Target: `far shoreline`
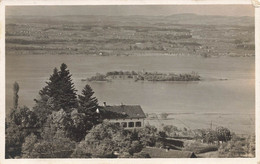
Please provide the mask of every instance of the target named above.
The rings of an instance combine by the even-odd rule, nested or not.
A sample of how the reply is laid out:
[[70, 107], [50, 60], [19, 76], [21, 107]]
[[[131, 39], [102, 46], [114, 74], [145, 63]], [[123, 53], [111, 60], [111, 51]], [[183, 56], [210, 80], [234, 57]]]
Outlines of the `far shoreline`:
[[6, 54], [6, 56], [42, 56], [80, 56], [97, 57], [196, 57], [205, 59], [210, 58], [226, 58], [230, 57], [235, 58], [241, 58], [254, 57], [255, 59], [255, 55], [254, 54], [236, 55], [219, 55], [209, 56], [205, 57], [201, 55], [185, 54], [178, 54], [160, 53], [142, 54], [138, 54], [124, 55], [126, 54], [119, 55], [113, 54], [115, 55], [107, 55], [89, 54], [17, 54], [11, 53], [13, 54]]

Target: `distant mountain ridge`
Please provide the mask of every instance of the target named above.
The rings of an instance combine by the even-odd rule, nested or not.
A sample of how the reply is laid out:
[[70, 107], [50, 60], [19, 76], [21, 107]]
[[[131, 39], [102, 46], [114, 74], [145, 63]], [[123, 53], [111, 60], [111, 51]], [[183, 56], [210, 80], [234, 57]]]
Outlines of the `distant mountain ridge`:
[[55, 22], [60, 23], [57, 21], [65, 22], [63, 23], [75, 22], [82, 21], [80, 22], [85, 23], [91, 21], [107, 22], [110, 21], [123, 21], [123, 22], [132, 20], [141, 21], [152, 21], [161, 22], [170, 21], [171, 23], [184, 24], [189, 24], [212, 25], [234, 25], [243, 26], [254, 25], [254, 17], [245, 16], [241, 17], [227, 16], [205, 15], [200, 15], [188, 13], [185, 13], [181, 14], [177, 14], [166, 16], [146, 16], [142, 15], [120, 16], [116, 16], [94, 15], [70, 15], [48, 16], [33, 16], [35, 15], [29, 16], [7, 16], [7, 22], [13, 23], [14, 22], [28, 22], [32, 23], [32, 21], [39, 23], [46, 23], [54, 21]]

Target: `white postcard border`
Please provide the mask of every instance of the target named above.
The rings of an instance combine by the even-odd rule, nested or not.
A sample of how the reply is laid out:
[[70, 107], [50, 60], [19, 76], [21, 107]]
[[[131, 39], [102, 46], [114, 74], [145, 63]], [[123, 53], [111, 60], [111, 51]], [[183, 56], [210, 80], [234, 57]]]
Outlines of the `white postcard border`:
[[[35, 163], [39, 164], [46, 163], [62, 163], [66, 164], [73, 163], [88, 163], [111, 164], [122, 163], [129, 164], [138, 163], [143, 164], [158, 163], [162, 164], [179, 163], [191, 163], [197, 164], [220, 163], [234, 163], [239, 164], [258, 163], [260, 164], [260, 157], [259, 159], [260, 151], [260, 135], [259, 137], [260, 129], [260, 104], [259, 100], [260, 100], [259, 94], [260, 90], [260, 62], [260, 49], [259, 45], [260, 41], [260, 10], [259, 6], [260, 2], [256, 0], [251, 1], [249, 0], [87, 0], [33, 0], [0, 0], [0, 80], [0, 105], [1, 109], [0, 116], [0, 164], [5, 163], [9, 164], [14, 163], [22, 163], [20, 164], [29, 163]], [[222, 5], [228, 4], [233, 5], [239, 4], [237, 5], [255, 5], [255, 48], [256, 46], [255, 55], [255, 86], [256, 104], [255, 102], [256, 110], [255, 114], [256, 120], [256, 124], [255, 128], [256, 132], [256, 158], [227, 158], [183, 159], [173, 159], [175, 158], [167, 159], [5, 159], [4, 153], [5, 149], [4, 145], [5, 139], [5, 6], [18, 6], [53, 5], [67, 5], [65, 6], [76, 5]]]

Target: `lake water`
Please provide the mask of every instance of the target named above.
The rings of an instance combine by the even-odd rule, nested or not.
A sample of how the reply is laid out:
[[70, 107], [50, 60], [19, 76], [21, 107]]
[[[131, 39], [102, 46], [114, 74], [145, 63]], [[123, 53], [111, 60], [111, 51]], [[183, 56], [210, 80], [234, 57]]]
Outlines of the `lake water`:
[[[180, 119], [190, 126], [203, 126], [208, 127], [209, 122], [213, 120], [215, 124], [227, 126], [242, 133], [254, 132], [255, 96], [255, 61], [254, 57], [235, 58], [229, 57], [210, 58], [194, 57], [168, 56], [112, 56], [108, 57], [94, 56], [51, 55], [47, 56], [39, 55], [11, 55], [6, 57], [6, 103], [7, 111], [12, 105], [12, 86], [15, 80], [20, 84], [19, 99], [19, 105], [25, 105], [31, 107], [34, 105], [33, 99], [37, 98], [39, 90], [44, 86], [49, 77], [52, 72], [54, 67], [59, 67], [63, 62], [67, 64], [70, 71], [77, 90], [80, 93], [85, 84], [89, 84], [93, 89], [100, 103], [105, 102], [110, 105], [129, 104], [137, 104], [141, 105], [145, 113], [157, 113], [168, 112], [179, 115], [172, 115]], [[131, 80], [117, 80], [110, 82], [88, 82], [80, 80], [94, 75], [98, 72], [103, 73], [110, 71], [120, 70], [127, 71], [141, 71], [143, 70], [151, 72], [155, 71], [165, 73], [189, 73], [193, 71], [197, 72], [203, 79], [198, 82], [135, 82]], [[229, 80], [217, 80], [226, 78]]]

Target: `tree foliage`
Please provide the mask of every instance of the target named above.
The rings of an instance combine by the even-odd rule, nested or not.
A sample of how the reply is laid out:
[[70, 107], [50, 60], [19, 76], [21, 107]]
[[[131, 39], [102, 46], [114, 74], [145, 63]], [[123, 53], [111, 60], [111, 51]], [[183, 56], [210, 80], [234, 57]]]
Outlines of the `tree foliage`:
[[37, 117], [35, 113], [28, 108], [29, 107], [23, 106], [25, 107], [20, 107], [17, 109], [12, 109], [10, 114], [10, 118], [9, 122], [6, 123], [6, 154], [6, 158], [13, 158], [17, 157], [21, 155], [22, 145], [24, 141], [24, 140], [29, 134], [33, 133], [37, 133], [36, 129], [38, 125], [37, 122]]
[[219, 157], [226, 157], [230, 158], [241, 157], [255, 157], [255, 136], [253, 135], [254, 136], [249, 135], [247, 138], [239, 136], [233, 133], [232, 136], [231, 140], [228, 141], [221, 144], [218, 151], [219, 155]]
[[39, 93], [41, 97], [45, 96], [52, 97], [54, 101], [53, 100], [54, 104], [53, 104], [54, 109], [58, 110], [62, 108], [67, 111], [72, 108], [76, 108], [78, 105], [76, 91], [74, 84], [72, 81], [70, 72], [67, 68], [67, 64], [62, 63], [60, 67], [60, 71], [59, 72], [57, 68], [54, 68], [53, 73], [50, 77], [48, 82], [46, 82], [47, 84]]
[[82, 95], [78, 95], [79, 100], [79, 104], [78, 111], [80, 113], [84, 113], [85, 117], [85, 122], [88, 127], [87, 129], [89, 129], [93, 127], [95, 125], [100, 123], [100, 116], [96, 111], [98, 108], [98, 102], [97, 98], [93, 96], [94, 93], [92, 89], [89, 85], [85, 85], [84, 89], [82, 91]]
[[227, 141], [231, 140], [231, 133], [229, 129], [224, 127], [217, 127], [216, 130], [218, 140], [221, 141], [227, 142]]
[[255, 142], [256, 144], [255, 139], [255, 135], [251, 135], [247, 137], [249, 138], [246, 139], [247, 143], [246, 148], [247, 146], [247, 152], [251, 157], [255, 157], [255, 146], [256, 148]]
[[145, 125], [145, 128], [137, 130], [136, 132], [137, 136], [137, 138], [143, 145], [144, 146], [155, 146], [156, 143], [158, 139], [158, 135], [157, 128], [154, 126], [147, 125], [146, 127]]
[[107, 122], [103, 122], [102, 124], [97, 125], [91, 129], [87, 135], [86, 134], [85, 140], [81, 141], [77, 146], [73, 154], [72, 153], [72, 157], [82, 158], [83, 157], [87, 158], [94, 157], [102, 158], [107, 157], [107, 158], [112, 157], [116, 157], [115, 152], [116, 152], [120, 154], [128, 153], [132, 155], [137, 152], [141, 152], [142, 146], [140, 142], [131, 140], [131, 132], [129, 132], [123, 129], [123, 128], [112, 123]]
[[26, 138], [22, 148], [23, 154], [23, 158], [66, 158], [70, 157], [70, 156], [73, 151], [75, 147], [75, 142], [71, 141], [70, 139], [65, 137], [61, 131], [59, 131], [51, 138], [37, 139], [35, 135], [31, 135]]
[[68, 137], [70, 132], [69, 133], [69, 128], [71, 123], [70, 119], [68, 115], [65, 111], [61, 109], [60, 111], [53, 111], [53, 113], [52, 114], [48, 116], [48, 118], [46, 122], [42, 128], [40, 137], [36, 137], [36, 136], [32, 134], [25, 138], [25, 141], [22, 146], [23, 158], [68, 158], [73, 151], [75, 147], [75, 142], [73, 141]]
[[78, 96], [79, 100], [79, 105], [81, 112], [87, 114], [95, 112], [98, 106], [98, 101], [96, 97], [93, 97], [94, 92], [93, 92], [92, 88], [88, 85], [85, 85], [84, 89], [82, 91], [82, 95], [80, 95]]
[[46, 95], [42, 95], [40, 100], [36, 100], [37, 102], [33, 108], [33, 112], [37, 115], [39, 127], [42, 127], [45, 123], [46, 122], [48, 117], [52, 112], [52, 111], [56, 111], [57, 109], [56, 110], [54, 106], [55, 102], [54, 104], [54, 99]]
[[19, 97], [18, 95], [19, 89], [19, 85], [16, 81], [13, 85], [13, 95], [14, 93], [13, 98], [13, 108], [16, 109], [17, 109], [18, 105], [18, 101]]
[[79, 113], [77, 109], [75, 109], [69, 114], [70, 119], [69, 121], [71, 122], [69, 127], [67, 129], [68, 133], [68, 137], [75, 141], [79, 142], [80, 141], [85, 137], [88, 131], [92, 128], [94, 124], [91, 120], [93, 119], [88, 117], [87, 117], [85, 113]]
[[22, 145], [22, 157], [24, 158], [28, 158], [32, 157], [34, 147], [35, 143], [39, 142], [38, 141], [37, 136], [33, 134], [30, 134], [30, 135], [26, 137], [24, 143]]
[[38, 123], [37, 125], [37, 117], [35, 113], [28, 108], [29, 107], [23, 106], [25, 107], [20, 107], [16, 110], [11, 110], [10, 119], [11, 117], [11, 122], [12, 122], [18, 126], [20, 126], [22, 128], [33, 128], [37, 127]]
[[209, 129], [207, 129], [206, 133], [204, 135], [203, 141], [207, 143], [214, 143], [214, 141], [217, 141], [217, 136], [216, 131]]
[[22, 145], [25, 137], [23, 133], [19, 127], [13, 123], [9, 123], [7, 126], [5, 133], [5, 158], [15, 158], [21, 156]]
[[243, 157], [241, 156], [245, 155], [245, 151], [243, 147], [244, 143], [241, 141], [235, 140], [231, 140], [231, 141], [223, 143], [219, 148], [218, 153], [219, 153], [219, 157], [230, 157], [228, 158], [233, 157], [231, 158], [239, 157]]
[[165, 125], [164, 127], [163, 125], [163, 130], [166, 134], [168, 136], [176, 136], [177, 132], [179, 132], [178, 128], [176, 126], [170, 125]]

